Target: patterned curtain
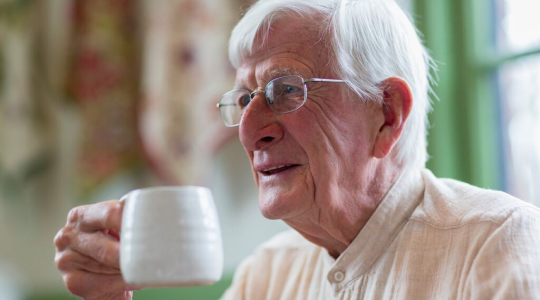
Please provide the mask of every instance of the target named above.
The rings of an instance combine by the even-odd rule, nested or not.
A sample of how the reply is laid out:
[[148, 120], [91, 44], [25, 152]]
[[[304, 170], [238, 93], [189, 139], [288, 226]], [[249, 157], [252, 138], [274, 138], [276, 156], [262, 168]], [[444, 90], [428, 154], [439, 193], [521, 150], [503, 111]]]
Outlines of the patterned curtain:
[[[81, 176], [86, 190], [91, 190], [115, 174], [129, 168], [141, 160], [139, 138], [147, 161], [165, 184], [206, 184], [213, 154], [224, 144], [237, 136], [237, 130], [225, 128], [221, 123], [218, 110], [215, 106], [221, 94], [232, 86], [234, 72], [228, 63], [227, 44], [231, 29], [240, 17], [241, 1], [193, 0], [141, 0], [137, 1], [121, 0], [75, 0], [74, 63], [71, 87], [74, 98], [83, 111], [83, 125], [84, 131], [81, 158]], [[138, 11], [136, 25], [133, 21], [134, 11]], [[134, 28], [140, 28], [140, 32], [134, 32]], [[137, 89], [139, 79], [141, 87]]]
[[79, 169], [83, 191], [90, 192], [107, 180], [139, 163], [141, 158], [137, 132], [137, 112], [139, 100], [138, 85], [139, 76], [136, 23], [136, 2], [129, 0], [76, 0], [74, 4], [72, 50], [73, 59], [70, 86], [72, 97], [82, 114], [82, 139]]
[[39, 28], [38, 1], [0, 1], [0, 199], [15, 201], [21, 199], [24, 193], [24, 188], [30, 184], [50, 167], [53, 159], [52, 150], [52, 140], [53, 130], [49, 99], [44, 95], [47, 88], [47, 80], [44, 73], [42, 53], [38, 51], [40, 34]]
[[237, 136], [237, 130], [223, 127], [216, 104], [221, 94], [231, 88], [234, 78], [234, 71], [228, 63], [227, 44], [231, 29], [241, 16], [241, 8], [246, 8], [249, 3], [243, 0], [137, 0], [70, 0], [68, 6], [72, 7], [72, 26], [68, 57], [53, 57], [57, 60], [69, 58], [67, 83], [70, 101], [51, 105], [50, 96], [44, 96], [50, 88], [47, 73], [58, 72], [61, 66], [53, 66], [43, 54], [46, 45], [55, 41], [38, 39], [41, 25], [35, 18], [36, 10], [47, 11], [49, 2], [26, 0], [0, 1], [0, 193], [13, 193], [21, 190], [27, 180], [44, 173], [54, 162], [54, 157], [64, 137], [56, 136], [55, 127], [64, 125], [50, 119], [62, 115], [60, 106], [75, 107], [77, 123], [82, 129], [75, 146], [77, 155], [75, 176], [66, 185], [77, 185], [81, 195], [88, 195], [112, 178], [143, 164], [144, 157], [163, 181], [169, 184], [206, 184], [213, 156], [220, 147]]
[[237, 136], [237, 130], [224, 127], [221, 123], [219, 112], [215, 105], [223, 93], [231, 88], [234, 78], [234, 71], [229, 63], [227, 55], [227, 45], [231, 30], [240, 17], [240, 1], [192, 0], [156, 0], [142, 2], [143, 20], [143, 96], [144, 102], [141, 114], [141, 133], [146, 155], [162, 179], [171, 184], [205, 184], [213, 155], [224, 144]]

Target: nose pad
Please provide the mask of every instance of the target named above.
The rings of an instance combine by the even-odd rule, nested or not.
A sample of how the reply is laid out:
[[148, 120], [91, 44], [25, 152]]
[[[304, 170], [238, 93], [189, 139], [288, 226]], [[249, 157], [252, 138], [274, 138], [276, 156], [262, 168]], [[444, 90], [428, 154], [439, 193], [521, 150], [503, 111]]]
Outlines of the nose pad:
[[257, 95], [258, 94], [263, 94], [263, 99], [266, 100], [265, 93], [265, 91], [259, 88], [258, 88], [250, 94], [251, 101], [253, 101]]

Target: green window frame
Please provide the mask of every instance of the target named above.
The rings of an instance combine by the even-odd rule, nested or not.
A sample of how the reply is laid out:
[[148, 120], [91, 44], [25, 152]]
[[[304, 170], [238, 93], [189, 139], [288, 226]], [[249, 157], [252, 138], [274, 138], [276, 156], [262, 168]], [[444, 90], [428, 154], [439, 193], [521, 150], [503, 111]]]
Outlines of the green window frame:
[[526, 51], [514, 53], [502, 53], [495, 50], [491, 39], [493, 30], [492, 11], [495, 4], [493, 0], [414, 0], [414, 10], [413, 15], [418, 29], [423, 33], [425, 43], [439, 68], [438, 77], [438, 85], [433, 89], [441, 101], [434, 101], [434, 110], [430, 116], [431, 129], [428, 139], [429, 144], [428, 148], [431, 158], [427, 165], [437, 176], [453, 178], [486, 188], [500, 189], [504, 187], [503, 165], [498, 105], [496, 90], [496, 72], [503, 64], [523, 58], [540, 54], [540, 47]]

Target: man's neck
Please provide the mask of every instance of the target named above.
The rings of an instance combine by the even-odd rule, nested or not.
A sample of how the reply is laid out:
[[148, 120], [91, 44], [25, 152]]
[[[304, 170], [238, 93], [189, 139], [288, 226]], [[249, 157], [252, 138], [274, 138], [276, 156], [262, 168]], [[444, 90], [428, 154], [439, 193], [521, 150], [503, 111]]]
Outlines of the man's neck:
[[290, 220], [283, 220], [290, 226], [311, 242], [324, 248], [335, 258], [339, 257], [347, 248], [352, 242], [362, 229], [395, 182], [402, 170], [402, 168], [395, 165], [386, 166], [381, 164], [371, 172], [367, 173], [362, 183], [357, 186], [360, 188], [346, 188], [340, 187], [328, 194], [334, 199], [326, 202], [334, 204], [329, 208], [321, 209], [314, 204], [310, 212]]

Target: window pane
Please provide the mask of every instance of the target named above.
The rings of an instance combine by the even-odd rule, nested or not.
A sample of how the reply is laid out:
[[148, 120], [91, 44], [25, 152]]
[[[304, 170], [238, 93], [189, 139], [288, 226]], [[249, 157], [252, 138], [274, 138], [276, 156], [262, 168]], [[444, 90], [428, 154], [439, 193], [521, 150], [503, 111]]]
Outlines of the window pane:
[[540, 0], [494, 0], [496, 4], [496, 31], [497, 45], [500, 50], [513, 52], [526, 50], [540, 46]]
[[504, 129], [506, 170], [508, 192], [521, 199], [540, 205], [540, 56], [530, 57], [506, 65], [501, 68], [499, 75], [502, 105], [502, 118]]

